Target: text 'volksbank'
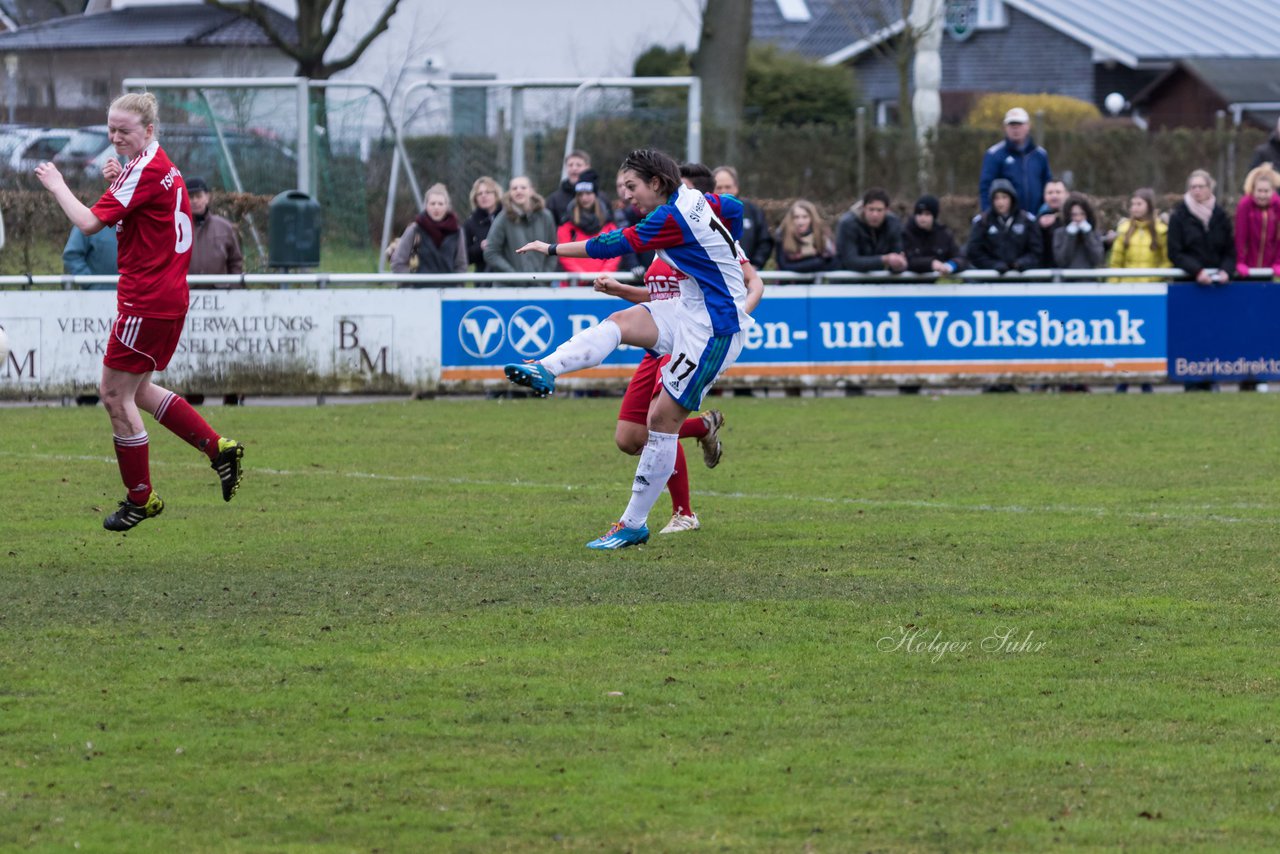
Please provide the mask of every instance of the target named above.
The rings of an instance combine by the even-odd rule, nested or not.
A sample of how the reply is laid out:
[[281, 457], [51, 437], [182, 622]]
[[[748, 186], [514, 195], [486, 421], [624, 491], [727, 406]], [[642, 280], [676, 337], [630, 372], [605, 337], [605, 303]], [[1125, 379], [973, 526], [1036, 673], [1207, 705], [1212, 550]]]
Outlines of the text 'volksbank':
[[[938, 347], [943, 341], [952, 347], [1081, 347], [1105, 345], [1140, 346], [1147, 342], [1140, 331], [1146, 320], [1132, 317], [1128, 309], [1118, 309], [1114, 317], [1090, 318], [1058, 318], [1042, 309], [1035, 318], [1012, 319], [1003, 317], [999, 310], [976, 310], [953, 317], [951, 312], [943, 310], [913, 312], [926, 346], [930, 348]], [[902, 336], [902, 317], [899, 311], [888, 311], [883, 321], [819, 321], [823, 346], [830, 349], [885, 348], [901, 348], [905, 346]]]

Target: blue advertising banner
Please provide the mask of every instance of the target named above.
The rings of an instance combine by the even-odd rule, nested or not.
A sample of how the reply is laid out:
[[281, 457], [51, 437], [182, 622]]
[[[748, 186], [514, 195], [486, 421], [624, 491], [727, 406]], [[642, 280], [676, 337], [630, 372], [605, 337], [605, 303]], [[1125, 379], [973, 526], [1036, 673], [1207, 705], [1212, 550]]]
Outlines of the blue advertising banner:
[[1189, 382], [1212, 380], [1280, 380], [1280, 284], [1240, 282], [1221, 287], [1207, 287], [1194, 284], [1174, 284], [1169, 286], [1169, 330], [1168, 373], [1172, 380]]
[[[772, 286], [757, 310], [740, 356], [729, 377], [787, 376], [806, 381], [826, 377], [937, 377], [1022, 375], [1163, 374], [1167, 352], [1166, 284], [1077, 285], [964, 285]], [[584, 289], [523, 289], [516, 291], [442, 293], [442, 381], [500, 378], [503, 363], [541, 357], [567, 338], [628, 304]], [[600, 378], [626, 376], [643, 355], [640, 349], [624, 348], [614, 353], [601, 367], [581, 374]]]

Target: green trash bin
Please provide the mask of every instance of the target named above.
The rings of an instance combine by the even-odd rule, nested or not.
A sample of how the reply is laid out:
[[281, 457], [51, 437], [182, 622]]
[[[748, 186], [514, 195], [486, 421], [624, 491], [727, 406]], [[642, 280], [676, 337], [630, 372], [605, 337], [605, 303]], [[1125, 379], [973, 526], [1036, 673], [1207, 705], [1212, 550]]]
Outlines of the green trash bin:
[[273, 267], [318, 267], [320, 258], [321, 212], [319, 203], [302, 191], [290, 190], [276, 195], [269, 204], [269, 251], [268, 266]]

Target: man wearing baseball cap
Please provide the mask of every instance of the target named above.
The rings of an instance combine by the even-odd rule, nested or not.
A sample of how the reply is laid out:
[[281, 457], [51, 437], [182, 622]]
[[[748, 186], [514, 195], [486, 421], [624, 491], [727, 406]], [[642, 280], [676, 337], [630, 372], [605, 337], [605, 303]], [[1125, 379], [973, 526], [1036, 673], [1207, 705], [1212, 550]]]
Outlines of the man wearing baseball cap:
[[1012, 183], [1024, 210], [1037, 211], [1042, 203], [1044, 185], [1053, 178], [1046, 150], [1036, 145], [1030, 134], [1030, 117], [1023, 107], [1012, 107], [1004, 116], [1005, 139], [989, 148], [984, 155], [981, 173], [979, 193], [982, 211], [990, 209], [990, 186], [995, 179], [1004, 178]]

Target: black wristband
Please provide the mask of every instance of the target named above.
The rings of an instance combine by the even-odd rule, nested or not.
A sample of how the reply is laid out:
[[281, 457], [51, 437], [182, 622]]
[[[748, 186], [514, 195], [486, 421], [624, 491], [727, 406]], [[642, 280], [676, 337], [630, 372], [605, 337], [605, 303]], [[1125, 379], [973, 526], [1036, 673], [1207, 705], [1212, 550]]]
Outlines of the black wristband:
[[548, 243], [547, 254], [549, 256], [557, 256], [557, 243]]

